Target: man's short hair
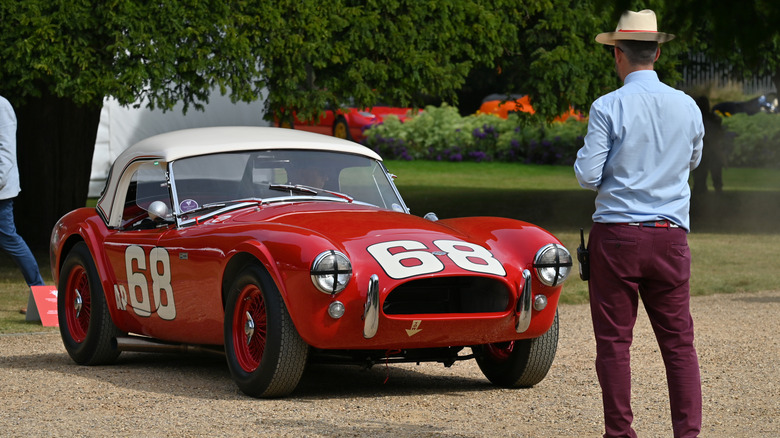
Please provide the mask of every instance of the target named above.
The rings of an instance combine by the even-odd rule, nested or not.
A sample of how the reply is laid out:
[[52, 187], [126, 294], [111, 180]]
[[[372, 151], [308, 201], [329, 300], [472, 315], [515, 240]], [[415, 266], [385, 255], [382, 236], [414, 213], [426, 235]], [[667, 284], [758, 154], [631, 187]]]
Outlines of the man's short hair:
[[615, 43], [626, 56], [630, 64], [635, 65], [648, 65], [654, 63], [658, 47], [658, 42], [654, 41], [619, 40]]

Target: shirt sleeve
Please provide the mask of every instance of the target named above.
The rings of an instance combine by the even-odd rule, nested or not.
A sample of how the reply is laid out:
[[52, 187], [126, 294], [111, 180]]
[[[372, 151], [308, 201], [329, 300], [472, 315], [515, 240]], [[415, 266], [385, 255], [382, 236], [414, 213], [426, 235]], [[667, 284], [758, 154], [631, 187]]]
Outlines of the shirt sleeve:
[[584, 142], [584, 146], [578, 151], [576, 160], [574, 166], [575, 174], [580, 185], [584, 188], [593, 190], [597, 190], [601, 184], [604, 166], [606, 162], [611, 146], [611, 124], [610, 117], [594, 103], [589, 114], [588, 130]]
[[703, 145], [703, 140], [705, 132], [702, 116], [700, 112], [696, 111], [699, 117], [693, 116], [694, 124], [693, 149], [690, 164], [690, 171], [694, 170], [700, 163], [702, 157]]
[[16, 117], [10, 104], [6, 103], [0, 102], [0, 189], [4, 188], [8, 182], [8, 178], [16, 164], [15, 158], [16, 146]]

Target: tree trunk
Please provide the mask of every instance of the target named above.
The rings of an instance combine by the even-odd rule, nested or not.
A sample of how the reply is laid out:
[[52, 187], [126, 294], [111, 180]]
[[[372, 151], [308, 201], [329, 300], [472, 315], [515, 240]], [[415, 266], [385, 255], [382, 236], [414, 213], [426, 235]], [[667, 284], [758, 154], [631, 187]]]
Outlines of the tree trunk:
[[78, 106], [69, 99], [55, 97], [45, 90], [40, 98], [27, 98], [26, 103], [15, 108], [18, 120], [17, 139], [17, 153], [22, 191], [14, 202], [16, 225], [19, 233], [33, 250], [47, 250], [53, 226], [62, 215], [76, 208], [85, 206], [88, 190], [94, 146], [101, 109], [100, 104], [94, 107]]

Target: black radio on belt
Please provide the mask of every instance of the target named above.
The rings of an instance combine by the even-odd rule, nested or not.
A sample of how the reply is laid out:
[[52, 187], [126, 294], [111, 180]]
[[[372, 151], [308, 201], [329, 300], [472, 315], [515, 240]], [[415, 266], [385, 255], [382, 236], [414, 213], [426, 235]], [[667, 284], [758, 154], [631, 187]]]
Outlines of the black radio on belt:
[[577, 257], [579, 264], [579, 272], [580, 278], [584, 281], [589, 281], [589, 252], [585, 244], [584, 237], [583, 229], [581, 227], [580, 232], [581, 242], [579, 247], [577, 249]]

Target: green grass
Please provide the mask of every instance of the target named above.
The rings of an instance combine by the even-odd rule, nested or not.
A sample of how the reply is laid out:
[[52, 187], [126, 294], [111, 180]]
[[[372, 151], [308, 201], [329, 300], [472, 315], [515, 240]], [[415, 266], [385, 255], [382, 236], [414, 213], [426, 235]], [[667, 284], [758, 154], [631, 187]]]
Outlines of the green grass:
[[[579, 228], [589, 231], [594, 204], [595, 192], [580, 188], [570, 166], [542, 166], [504, 163], [457, 163], [388, 161], [386, 165], [390, 171], [398, 176], [396, 183], [413, 214], [422, 215], [432, 210], [441, 218], [464, 216], [503, 216], [531, 222], [552, 231], [572, 253], [579, 244]], [[780, 230], [777, 219], [780, 215], [780, 171], [767, 169], [725, 169], [724, 174], [724, 192], [718, 195], [713, 192], [694, 200], [691, 213], [691, 232], [688, 237], [692, 255], [692, 295], [703, 295], [715, 293], [748, 292], [780, 289], [780, 271], [777, 267], [777, 249], [780, 245]], [[587, 303], [587, 284], [573, 274], [564, 287], [562, 303]]]
[[[30, 289], [26, 284], [22, 275], [12, 258], [0, 252], [0, 334], [7, 333], [50, 331], [56, 331], [56, 328], [42, 327], [40, 323], [26, 322], [25, 315], [18, 313], [20, 309], [26, 307]], [[47, 284], [53, 284], [50, 273], [48, 262], [48, 254], [44, 255], [36, 253], [36, 257], [44, 280]]]
[[[590, 229], [595, 192], [580, 189], [570, 166], [544, 166], [502, 163], [459, 163], [416, 161], [388, 161], [386, 165], [390, 171], [398, 176], [396, 183], [413, 213], [420, 216], [432, 210], [441, 218], [465, 216], [502, 216], [524, 220], [551, 230], [572, 253], [579, 244], [579, 228]], [[694, 202], [691, 213], [692, 229], [689, 239], [693, 259], [691, 287], [694, 295], [772, 290], [780, 290], [780, 271], [777, 267], [777, 257], [780, 244], [780, 171], [763, 169], [726, 169], [724, 173], [724, 193], [717, 195], [712, 192]], [[0, 254], [0, 333], [7, 333], [57, 330], [26, 322], [18, 310], [26, 305], [29, 291], [18, 269], [9, 257]], [[565, 285], [562, 299], [564, 303], [587, 303], [587, 284], [573, 274]], [[51, 283], [47, 254], [38, 254], [39, 263], [47, 285]]]

